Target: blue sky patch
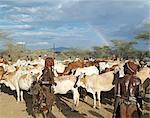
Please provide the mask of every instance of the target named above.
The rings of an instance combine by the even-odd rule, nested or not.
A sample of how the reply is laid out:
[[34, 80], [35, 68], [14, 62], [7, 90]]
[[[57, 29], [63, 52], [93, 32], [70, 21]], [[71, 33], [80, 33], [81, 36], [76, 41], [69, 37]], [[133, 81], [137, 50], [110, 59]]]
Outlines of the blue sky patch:
[[149, 12], [150, 4], [149, 0], [19, 0], [21, 1], [15, 0], [0, 0], [0, 30], [8, 31], [11, 38], [17, 43], [21, 43], [26, 44], [26, 46], [34, 49], [39, 48], [51, 48], [55, 42], [56, 47], [63, 47], [86, 48], [90, 48], [94, 46], [106, 45], [110, 45], [110, 40], [114, 39], [118, 39], [131, 40], [140, 32], [149, 30], [148, 24], [150, 27], [150, 19]]

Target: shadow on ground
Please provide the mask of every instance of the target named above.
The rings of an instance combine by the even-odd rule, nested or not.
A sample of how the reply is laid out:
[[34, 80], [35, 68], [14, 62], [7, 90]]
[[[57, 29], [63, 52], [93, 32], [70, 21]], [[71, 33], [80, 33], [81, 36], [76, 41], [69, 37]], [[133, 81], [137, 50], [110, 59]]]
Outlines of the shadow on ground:
[[[86, 118], [86, 114], [82, 114], [78, 112], [80, 111], [71, 111], [71, 107], [69, 106], [68, 105], [66, 102], [70, 102], [70, 101], [66, 99], [72, 99], [72, 95], [70, 94], [66, 94], [68, 95], [56, 95], [56, 105], [58, 108], [59, 109], [60, 109], [63, 115], [67, 118]], [[73, 103], [72, 101], [71, 105]]]
[[90, 110], [89, 109], [89, 113], [98, 118], [105, 118], [102, 116], [98, 113], [94, 111]]

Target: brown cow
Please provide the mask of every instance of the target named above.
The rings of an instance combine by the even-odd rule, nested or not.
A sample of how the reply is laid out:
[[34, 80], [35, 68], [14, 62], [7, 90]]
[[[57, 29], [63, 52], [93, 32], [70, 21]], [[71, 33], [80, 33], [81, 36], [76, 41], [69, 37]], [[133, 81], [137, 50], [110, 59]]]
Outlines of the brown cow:
[[70, 71], [71, 73], [71, 70], [74, 70], [78, 68], [82, 68], [92, 66], [97, 66], [98, 62], [96, 61], [85, 61], [87, 62], [79, 60], [74, 62], [69, 63], [67, 67], [65, 68], [64, 73], [58, 73], [59, 76], [64, 75], [68, 75]]
[[84, 62], [79, 60], [74, 62], [69, 63], [67, 67], [65, 69], [63, 74], [61, 75], [65, 75], [69, 74], [70, 71], [74, 69], [81, 68], [85, 67], [84, 66]]

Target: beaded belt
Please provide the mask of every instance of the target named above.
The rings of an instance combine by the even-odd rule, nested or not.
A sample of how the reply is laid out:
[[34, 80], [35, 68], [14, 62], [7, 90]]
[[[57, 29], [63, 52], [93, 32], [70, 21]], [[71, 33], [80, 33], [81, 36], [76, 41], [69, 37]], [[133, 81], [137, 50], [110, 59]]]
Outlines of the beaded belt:
[[121, 98], [120, 104], [125, 103], [127, 105], [132, 104], [136, 105], [137, 103], [136, 98], [134, 97], [129, 97], [128, 99], [126, 98]]

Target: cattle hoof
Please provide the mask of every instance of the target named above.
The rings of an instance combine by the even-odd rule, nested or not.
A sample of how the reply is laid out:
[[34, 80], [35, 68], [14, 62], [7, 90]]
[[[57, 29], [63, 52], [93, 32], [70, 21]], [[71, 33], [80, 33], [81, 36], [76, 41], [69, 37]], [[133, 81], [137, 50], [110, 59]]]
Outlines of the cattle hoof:
[[71, 112], [77, 112], [79, 111], [75, 109], [71, 109]]
[[93, 106], [93, 108], [96, 108], [96, 106]]
[[100, 106], [98, 107], [97, 108], [97, 109], [101, 109], [101, 106]]
[[72, 108], [71, 111], [74, 112], [78, 112], [77, 108]]
[[26, 92], [30, 95], [32, 95], [32, 93], [30, 92]]
[[72, 112], [74, 112], [76, 110], [72, 108], [71, 111]]
[[35, 118], [31, 115], [30, 115], [26, 118]]

